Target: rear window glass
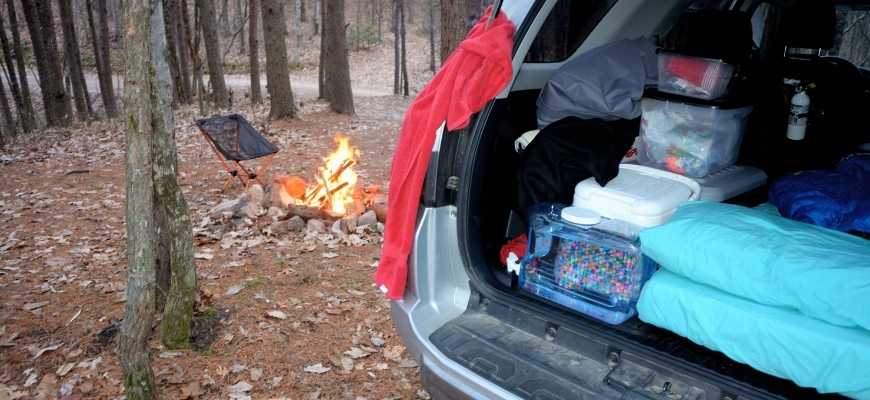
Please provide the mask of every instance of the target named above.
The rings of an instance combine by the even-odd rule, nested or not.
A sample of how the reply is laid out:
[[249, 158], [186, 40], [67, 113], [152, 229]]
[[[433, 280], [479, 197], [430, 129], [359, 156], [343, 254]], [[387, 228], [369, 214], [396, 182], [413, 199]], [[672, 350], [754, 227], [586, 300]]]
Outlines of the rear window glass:
[[838, 6], [836, 12], [836, 35], [834, 41], [834, 46], [826, 52], [827, 55], [840, 57], [849, 61], [859, 67], [870, 68], [870, 5], [854, 6]]
[[525, 62], [534, 63], [560, 62], [572, 55], [607, 12], [617, 0], [559, 0], [551, 11], [537, 35], [526, 57]]

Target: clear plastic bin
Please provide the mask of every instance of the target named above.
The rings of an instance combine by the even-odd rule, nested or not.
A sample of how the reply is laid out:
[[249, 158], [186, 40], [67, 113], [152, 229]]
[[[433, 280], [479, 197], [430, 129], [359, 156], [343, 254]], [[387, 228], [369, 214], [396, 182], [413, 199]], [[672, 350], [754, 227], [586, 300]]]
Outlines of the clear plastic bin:
[[666, 98], [659, 94], [652, 94], [642, 98], [641, 143], [638, 158], [639, 163], [697, 178], [705, 177], [733, 164], [736, 160], [748, 118], [752, 110], [752, 106], [738, 107], [722, 102], [705, 102], [684, 98]]
[[734, 66], [719, 60], [705, 58], [685, 56], [679, 54], [660, 51], [658, 55], [658, 91], [709, 100], [717, 99], [725, 95], [734, 72]]
[[[529, 252], [522, 260], [519, 277], [519, 285], [521, 289], [609, 324], [620, 324], [635, 315], [635, 307], [642, 286], [656, 269], [656, 264], [650, 259], [642, 255], [637, 237], [640, 227], [624, 222], [602, 218], [590, 210], [553, 204], [542, 204], [535, 207], [530, 218]], [[577, 210], [586, 217], [576, 219]], [[569, 217], [566, 212], [576, 216]]]

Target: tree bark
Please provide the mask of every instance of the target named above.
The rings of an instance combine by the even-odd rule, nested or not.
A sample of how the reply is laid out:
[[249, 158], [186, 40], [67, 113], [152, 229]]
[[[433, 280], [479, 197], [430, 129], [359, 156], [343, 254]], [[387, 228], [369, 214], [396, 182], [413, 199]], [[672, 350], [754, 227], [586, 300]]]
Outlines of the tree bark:
[[71, 2], [65, 1], [58, 1], [61, 23], [63, 31], [64, 45], [67, 58], [75, 103], [79, 118], [83, 120], [92, 118], [93, 113], [85, 79], [82, 68], [81, 57]]
[[294, 35], [291, 58], [292, 64], [297, 65], [300, 63], [300, 58], [299, 53], [301, 52], [302, 44], [302, 32], [301, 9], [302, 0], [293, 0], [293, 13], [291, 29]]
[[464, 38], [467, 32], [466, 19], [466, 0], [441, 0], [441, 35], [440, 33], [441, 45], [440, 57], [442, 64], [450, 54]]
[[353, 98], [349, 73], [349, 66], [345, 27], [345, 7], [344, 0], [326, 0], [326, 15], [324, 21], [323, 28], [328, 50], [324, 59], [326, 69], [325, 76], [329, 78], [324, 83], [330, 87], [327, 91], [330, 95], [329, 101], [331, 109], [336, 112], [344, 114], [354, 114]]
[[[2, 135], [10, 138], [14, 136], [15, 128], [15, 121], [6, 95], [6, 91], [1, 78], [0, 80], [0, 111], [2, 111], [3, 123]], [[6, 142], [5, 138], [2, 142]]]
[[193, 94], [191, 74], [190, 59], [189, 37], [187, 32], [185, 18], [186, 12], [186, 5], [181, 0], [170, 0], [171, 8], [165, 8], [164, 12], [168, 11], [168, 15], [174, 24], [175, 44], [168, 43], [169, 46], [175, 46], [177, 55], [179, 68], [179, 74], [181, 78], [182, 86], [185, 96], [184, 103], [189, 104], [192, 100]]
[[196, 292], [196, 272], [193, 262], [192, 224], [187, 203], [177, 181], [177, 157], [174, 115], [171, 110], [170, 80], [171, 76], [166, 58], [165, 27], [160, 0], [151, 0], [153, 5], [150, 22], [152, 71], [151, 94], [152, 109], [151, 120], [153, 135], [152, 160], [152, 173], [154, 189], [158, 241], [168, 244], [168, 262], [171, 273], [170, 286], [161, 323], [161, 339], [166, 349], [188, 348]]
[[17, 16], [13, 0], [6, 0], [7, 11], [10, 23], [10, 30], [12, 35], [14, 55], [17, 66], [17, 77], [21, 92], [22, 108], [19, 109], [19, 117], [23, 132], [29, 132], [36, 128], [35, 114], [33, 108], [31, 94], [27, 77], [27, 70], [25, 66], [24, 53], [22, 46], [19, 30]]
[[109, 118], [114, 118], [118, 116], [119, 112], [113, 87], [110, 48], [109, 24], [108, 13], [107, 0], [96, 0], [96, 6], [97, 20], [99, 23], [98, 31], [91, 10], [91, 0], [86, 0], [89, 15], [90, 27], [94, 40], [94, 49], [101, 95], [106, 113]]
[[400, 4], [400, 12], [401, 16], [399, 21], [401, 32], [401, 64], [403, 87], [402, 93], [404, 97], [409, 97], [409, 89], [407, 65], [406, 35], [406, 8], [404, 2], [406, 0], [397, 0]]
[[[22, 115], [23, 103], [20, 89], [18, 84], [15, 64], [12, 59], [12, 54], [5, 29], [5, 23], [0, 15], [0, 44], [2, 47], [7, 75], [9, 79], [10, 89], [15, 106], [18, 111], [18, 118], [20, 122], [23, 116]], [[12, 128], [8, 134], [13, 137], [17, 132], [17, 125], [13, 124]]]
[[401, 92], [401, 45], [399, 25], [398, 21], [400, 17], [399, 6], [399, 0], [393, 0], [393, 16], [392, 23], [394, 42], [394, 67], [393, 94], [398, 96]]
[[[330, 94], [328, 93], [329, 87], [325, 84], [326, 76], [326, 65], [325, 61], [328, 50], [328, 44], [325, 38], [325, 34], [320, 33], [320, 47], [318, 69], [318, 98], [328, 101], [330, 100]], [[319, 20], [323, 22], [325, 18], [325, 8], [321, 2], [323, 0], [315, 0], [315, 4], [317, 11], [315, 20], [320, 19]], [[315, 34], [317, 33], [318, 25], [315, 21]]]
[[299, 7], [300, 13], [300, 21], [303, 23], [307, 22], [307, 13], [306, 0], [300, 0], [300, 9]]
[[127, 143], [126, 160], [126, 213], [128, 280], [126, 295], [125, 315], [120, 329], [118, 354], [123, 371], [126, 398], [130, 400], [157, 398], [153, 373], [150, 365], [147, 341], [154, 321], [155, 271], [155, 226], [153, 218], [154, 194], [152, 174], [152, 143], [154, 139], [152, 120], [154, 112], [151, 103], [151, 64], [149, 23], [152, 0], [127, 0], [124, 19], [136, 22], [137, 29], [127, 29], [125, 59], [137, 61], [125, 63], [125, 76], [124, 99]]
[[255, 104], [262, 104], [262, 98], [260, 84], [260, 76], [258, 34], [257, 36], [259, 13], [259, 7], [258, 0], [248, 0], [249, 12], [249, 34], [248, 36], [249, 42], [248, 46], [251, 94], [251, 101]]
[[167, 57], [172, 84], [171, 88], [173, 103], [174, 105], [187, 103], [187, 93], [184, 87], [180, 69], [180, 64], [177, 40], [178, 35], [176, 19], [178, 15], [172, 11], [176, 9], [177, 0], [162, 0], [162, 5], [164, 20], [162, 24], [165, 30]]
[[284, 0], [261, 0], [261, 6], [264, 35], [264, 45], [266, 56], [267, 89], [270, 96], [270, 118], [274, 119], [289, 118], [295, 118], [296, 112], [291, 85], [289, 78], [286, 39], [287, 31], [284, 8]]
[[221, 108], [228, 108], [231, 103], [224, 79], [220, 41], [217, 30], [216, 24], [217, 24], [212, 0], [196, 0], [197, 7], [200, 9], [200, 19], [206, 53], [206, 57], [209, 75], [209, 80], [212, 91], [212, 97], [214, 104]]
[[313, 31], [313, 35], [317, 35], [320, 34], [320, 21], [322, 21], [322, 7], [321, 0], [314, 0], [314, 10], [312, 18]]
[[64, 126], [70, 122], [72, 110], [70, 99], [64, 91], [62, 67], [58, 55], [57, 45], [50, 2], [46, 1], [40, 1], [35, 4], [33, 0], [22, 0], [22, 5], [27, 23], [39, 75], [47, 124], [51, 126]]
[[236, 10], [236, 28], [239, 32], [240, 38], [239, 55], [243, 55], [246, 54], [246, 45], [247, 45], [245, 37], [245, 20], [243, 12], [242, 0], [235, 0]]
[[221, 35], [224, 37], [228, 37], [231, 35], [229, 23], [229, 18], [228, 11], [229, 13], [228, 4], [228, 0], [221, 0], [221, 11], [218, 19], [218, 23], [221, 28]]
[[435, 42], [435, 4], [434, 6], [436, 0], [427, 0], [429, 4], [428, 14], [429, 26], [428, 32], [430, 49], [430, 71], [434, 73], [436, 69]]

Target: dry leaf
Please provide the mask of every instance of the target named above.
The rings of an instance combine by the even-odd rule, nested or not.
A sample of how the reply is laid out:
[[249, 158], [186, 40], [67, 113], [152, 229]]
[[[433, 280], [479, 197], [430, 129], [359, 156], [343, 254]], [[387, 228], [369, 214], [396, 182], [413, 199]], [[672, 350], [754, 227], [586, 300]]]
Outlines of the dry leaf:
[[369, 356], [371, 354], [369, 353], [364, 351], [357, 347], [351, 347], [350, 350], [344, 352], [345, 355], [347, 355], [353, 359], [357, 359]]
[[384, 351], [384, 357], [389, 360], [396, 361], [400, 358], [405, 348], [401, 345], [395, 345], [397, 346], [392, 346], [388, 348]]
[[287, 319], [287, 315], [283, 312], [278, 310], [270, 310], [265, 314], [269, 317], [281, 320], [285, 320]]
[[72, 363], [68, 363], [61, 366], [57, 369], [56, 374], [57, 375], [61, 377], [65, 376], [68, 373], [74, 368], [76, 364], [75, 362], [70, 362]]
[[304, 372], [312, 373], [317, 374], [322, 374], [327, 372], [331, 370], [331, 368], [323, 366], [321, 362], [316, 364], [310, 365], [304, 367]]
[[203, 393], [203, 391], [198, 381], [193, 381], [182, 387], [181, 396], [180, 398], [183, 400], [192, 399], [196, 399], [200, 397]]

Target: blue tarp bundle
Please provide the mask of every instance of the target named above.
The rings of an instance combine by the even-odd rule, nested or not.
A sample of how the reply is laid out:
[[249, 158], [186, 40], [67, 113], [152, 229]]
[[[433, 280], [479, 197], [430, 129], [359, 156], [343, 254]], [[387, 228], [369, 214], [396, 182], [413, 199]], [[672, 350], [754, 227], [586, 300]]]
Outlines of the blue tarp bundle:
[[842, 231], [856, 231], [870, 233], [870, 155], [854, 155], [842, 160], [835, 171], [806, 171], [780, 179], [771, 187], [769, 195], [770, 201], [776, 205], [782, 215], [789, 218]]

